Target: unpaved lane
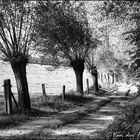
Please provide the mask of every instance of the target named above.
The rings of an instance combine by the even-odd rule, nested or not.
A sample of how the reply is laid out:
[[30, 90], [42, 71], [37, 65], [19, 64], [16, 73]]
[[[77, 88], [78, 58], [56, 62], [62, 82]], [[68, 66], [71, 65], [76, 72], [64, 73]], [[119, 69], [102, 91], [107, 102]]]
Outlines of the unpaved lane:
[[110, 124], [114, 121], [115, 117], [116, 117], [121, 114], [121, 106], [123, 106], [127, 101], [127, 100], [120, 97], [114, 97], [112, 101], [105, 106], [101, 107], [98, 111], [89, 113], [87, 116], [82, 119], [78, 120], [76, 123], [72, 124], [70, 124], [59, 129], [54, 130], [52, 134], [54, 138], [56, 138], [60, 137], [65, 138], [70, 137], [74, 139], [80, 138], [89, 139], [94, 139], [94, 138], [98, 133], [98, 132], [103, 130], [107, 128], [109, 125]]
[[[121, 111], [120, 107], [127, 102], [127, 100], [122, 98], [114, 97], [108, 103], [109, 99], [107, 102], [101, 102], [104, 101], [106, 97], [100, 97], [95, 100], [94, 100], [83, 107], [76, 108], [75, 110], [64, 111], [59, 114], [55, 116], [47, 117], [42, 117], [34, 121], [29, 122], [22, 125], [16, 128], [11, 129], [7, 130], [0, 130], [0, 137], [4, 138], [15, 139], [30, 139], [28, 138], [37, 139], [87, 139], [94, 139], [98, 132], [107, 128], [109, 124], [111, 124], [116, 116], [120, 115]], [[83, 115], [74, 121], [69, 123], [63, 124], [62, 120], [61, 119], [64, 115], [67, 116], [72, 117], [70, 116], [77, 112], [85, 115]], [[56, 129], [54, 129], [48, 128], [49, 124], [56, 126], [60, 125], [60, 127], [56, 127]]]

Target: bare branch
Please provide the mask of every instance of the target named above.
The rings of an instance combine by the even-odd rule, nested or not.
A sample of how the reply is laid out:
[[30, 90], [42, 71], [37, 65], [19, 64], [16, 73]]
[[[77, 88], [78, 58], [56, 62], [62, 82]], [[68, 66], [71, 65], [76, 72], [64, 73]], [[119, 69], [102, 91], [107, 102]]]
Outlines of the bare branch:
[[29, 43], [29, 35], [30, 37], [31, 30], [33, 26], [33, 20], [31, 20], [30, 23], [27, 24], [29, 24], [28, 31], [27, 35], [25, 39], [25, 45], [24, 43], [25, 47], [23, 53], [25, 54], [27, 47], [27, 43]]
[[24, 15], [22, 11], [22, 14], [20, 15], [21, 17], [20, 16], [20, 21], [19, 25], [20, 23], [19, 28], [19, 33], [17, 39], [18, 37], [17, 42], [17, 46], [19, 46], [20, 41], [22, 34], [22, 32], [23, 20]]
[[0, 34], [0, 35], [3, 41], [6, 46], [6, 49], [10, 56], [11, 56], [11, 53], [9, 45], [11, 45], [8, 43], [10, 43], [7, 38], [6, 36], [3, 28], [1, 28], [2, 33], [1, 31]]
[[4, 45], [0, 43], [0, 51], [8, 57], [8, 54], [3, 46]]

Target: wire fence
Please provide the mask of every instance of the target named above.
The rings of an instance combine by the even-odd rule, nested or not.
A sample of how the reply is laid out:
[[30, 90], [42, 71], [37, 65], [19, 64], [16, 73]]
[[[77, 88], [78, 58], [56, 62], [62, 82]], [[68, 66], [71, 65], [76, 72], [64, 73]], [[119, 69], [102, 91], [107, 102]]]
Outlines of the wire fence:
[[[42, 86], [40, 85], [45, 84], [45, 88], [47, 96], [48, 95], [59, 95], [61, 94], [63, 89], [63, 85], [67, 86], [66, 87], [66, 91], [65, 89], [66, 92], [73, 91], [77, 90], [76, 89], [76, 82], [74, 79], [72, 82], [62, 83], [63, 82], [59, 83], [58, 82], [52, 83], [39, 83], [41, 84], [37, 83], [31, 84], [28, 85], [29, 89], [30, 96], [38, 96], [42, 95]], [[11, 89], [15, 96], [17, 93], [17, 88], [15, 84], [16, 83], [12, 84], [12, 85]], [[83, 81], [83, 87], [85, 91], [87, 88], [86, 81], [87, 80]], [[0, 95], [3, 95], [3, 91], [4, 89], [2, 84], [0, 87]], [[90, 79], [89, 82], [89, 86], [93, 85], [92, 84], [92, 79]]]
[[[73, 76], [73, 79], [65, 78], [68, 80], [63, 79], [59, 79], [57, 82], [57, 80], [53, 80], [53, 82], [39, 82], [41, 83], [34, 81], [34, 84], [33, 80], [29, 80], [28, 86], [30, 95], [33, 96], [38, 95], [36, 96], [42, 95], [42, 86], [40, 85], [45, 84], [45, 86], [46, 94], [51, 95], [60, 95], [62, 92], [62, 88], [64, 84], [66, 87], [66, 92], [73, 91], [77, 90], [76, 89], [76, 80]], [[89, 75], [88, 77], [84, 77], [83, 82], [83, 87], [84, 91], [87, 90], [87, 78], [89, 81], [89, 87], [93, 85], [93, 81], [91, 77]], [[17, 89], [15, 79], [11, 79], [11, 83], [12, 85], [11, 89], [14, 94], [16, 95], [17, 93]], [[1, 81], [0, 91], [0, 95], [3, 95], [4, 88], [3, 87], [3, 81]], [[100, 78], [99, 77], [98, 81], [101, 86], [102, 84], [102, 82]], [[104, 83], [108, 83], [106, 82], [104, 81]], [[31, 81], [32, 81], [31, 83], [30, 81]]]
[[[62, 92], [62, 88], [64, 84], [66, 87], [66, 92], [72, 90], [76, 90], [76, 81], [75, 74], [72, 68], [66, 68], [62, 67], [53, 71], [49, 71], [47, 68], [52, 66], [39, 65], [37, 64], [28, 64], [27, 67], [27, 78], [29, 87], [29, 91], [31, 95], [33, 94], [37, 94], [42, 93], [42, 91], [41, 84], [45, 84], [47, 94], [59, 94]], [[15, 78], [12, 70], [10, 65], [8, 63], [4, 62], [0, 62], [0, 68], [1, 66], [0, 73], [0, 95], [3, 91], [3, 81], [6, 79], [10, 79], [11, 81], [12, 87], [12, 91], [13, 93], [17, 93]], [[89, 81], [89, 85], [93, 84], [92, 83], [92, 79], [90, 74], [86, 69], [84, 72], [83, 78], [84, 88], [85, 91], [86, 87], [86, 80], [88, 77]]]
[[[62, 93], [62, 88], [64, 84], [66, 87], [66, 92], [73, 90], [76, 90], [76, 81], [75, 74], [72, 68], [67, 69], [63, 67], [53, 71], [49, 71], [45, 68], [49, 66], [42, 66], [35, 64], [30, 64], [28, 65], [27, 66], [27, 76], [29, 88], [30, 95], [41, 95], [42, 93], [42, 89], [41, 84], [45, 84], [47, 94], [58, 95]], [[12, 92], [16, 94], [17, 92], [16, 84], [14, 75], [10, 66], [8, 63], [0, 63], [1, 68], [0, 71], [0, 95], [4, 94], [3, 93], [3, 82], [5, 79], [9, 79], [11, 80], [12, 88], [11, 87]], [[92, 80], [90, 73], [86, 70], [85, 69], [83, 76], [83, 87], [85, 91], [87, 87], [86, 84], [86, 79], [89, 79], [89, 86], [93, 85]]]

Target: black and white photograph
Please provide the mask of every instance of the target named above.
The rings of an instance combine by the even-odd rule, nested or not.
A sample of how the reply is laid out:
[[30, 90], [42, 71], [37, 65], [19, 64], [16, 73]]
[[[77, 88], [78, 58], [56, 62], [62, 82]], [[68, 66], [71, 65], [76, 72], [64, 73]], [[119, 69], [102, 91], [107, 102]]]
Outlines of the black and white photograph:
[[140, 1], [108, 0], [0, 0], [0, 140], [94, 140], [140, 140], [140, 59]]

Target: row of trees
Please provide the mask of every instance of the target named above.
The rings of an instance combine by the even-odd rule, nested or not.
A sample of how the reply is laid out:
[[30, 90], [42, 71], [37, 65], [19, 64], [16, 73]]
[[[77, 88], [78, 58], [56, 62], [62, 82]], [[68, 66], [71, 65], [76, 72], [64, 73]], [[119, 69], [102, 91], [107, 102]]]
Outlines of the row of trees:
[[[19, 108], [24, 112], [28, 112], [31, 108], [30, 99], [26, 74], [26, 66], [30, 59], [30, 52], [35, 51], [42, 54], [43, 61], [49, 60], [56, 66], [67, 64], [72, 67], [75, 73], [76, 77], [77, 91], [83, 96], [83, 72], [86, 66], [90, 71], [94, 78], [93, 80], [97, 79], [97, 68], [103, 65], [110, 70], [114, 71], [117, 67], [117, 71], [124, 67], [128, 70], [128, 60], [122, 53], [122, 57], [119, 52], [120, 50], [119, 46], [117, 47], [118, 51], [117, 53], [112, 49], [113, 45], [110, 38], [111, 34], [114, 30], [114, 27], [119, 27], [121, 24], [121, 28], [125, 31], [126, 40], [130, 42], [131, 46], [135, 46], [132, 50], [129, 44], [128, 50], [132, 56], [131, 70], [136, 73], [137, 77], [139, 74], [139, 12], [139, 2], [121, 1], [108, 1], [94, 2], [93, 10], [87, 10], [86, 3], [89, 2], [69, 1], [27, 1], [25, 0], [21, 1], [17, 0], [15, 1], [9, 0], [7, 1], [1, 0], [0, 4], [0, 58], [4, 60], [9, 61], [15, 76], [18, 93], [18, 100]], [[102, 51], [97, 49], [97, 45], [102, 45]], [[132, 72], [128, 72], [130, 76]], [[94, 53], [96, 48], [96, 54]], [[90, 3], [89, 6], [92, 6]]]
[[50, 58], [54, 61], [57, 66], [67, 61], [74, 71], [76, 75], [77, 91], [83, 96], [83, 79], [84, 64], [87, 57], [91, 49], [96, 48], [99, 41], [93, 37], [89, 25], [83, 2], [68, 2], [64, 1], [60, 2], [54, 1], [41, 1], [37, 2], [31, 1], [10, 1], [12, 0], [6, 1], [2, 0], [0, 3], [0, 43], [1, 59], [9, 61], [12, 69], [14, 73], [17, 85], [18, 95], [18, 100], [19, 108], [23, 113], [29, 112], [31, 108], [30, 99], [26, 74], [26, 67], [28, 62], [30, 58], [30, 51], [35, 50], [41, 53], [46, 57], [43, 58]]
[[140, 23], [140, 3], [137, 1], [107, 1], [105, 2], [104, 3], [103, 8], [105, 12], [105, 16], [106, 14], [109, 20], [110, 19], [117, 23], [118, 26], [122, 26], [122, 30], [123, 42], [123, 49], [125, 50], [126, 47], [126, 53], [125, 51], [124, 55], [131, 58], [129, 59], [123, 59], [123, 61], [125, 62], [121, 63], [122, 67], [126, 73], [130, 80], [131, 79], [133, 78], [138, 80], [140, 75], [139, 70], [140, 66], [139, 51], [140, 53], [139, 47], [139, 43], [140, 37], [139, 39]]
[[[96, 64], [98, 68], [104, 67], [106, 69], [111, 72], [115, 73], [119, 76], [123, 77], [124, 73], [126, 76], [128, 81], [132, 79], [135, 80], [139, 78], [139, 26], [139, 15], [140, 3], [137, 1], [103, 1], [99, 2], [95, 2], [94, 7], [93, 9], [88, 11], [90, 14], [92, 24], [91, 24], [95, 34], [99, 40], [100, 39], [103, 43], [103, 47], [97, 48], [96, 52], [98, 52], [93, 56], [96, 56]], [[90, 2], [91, 6], [93, 2]], [[89, 6], [89, 9], [93, 7]]]
[[58, 62], [58, 65], [64, 61], [68, 61], [70, 65], [73, 69], [76, 75], [77, 89], [79, 93], [83, 94], [83, 76], [84, 66], [85, 60], [88, 55], [89, 51], [97, 46], [97, 40], [92, 37], [92, 33], [89, 27], [88, 19], [87, 18], [84, 7], [84, 3], [82, 2], [74, 3], [76, 2], [40, 2], [37, 7], [36, 9], [37, 21], [36, 28], [35, 39], [38, 43], [38, 40], [42, 40], [43, 42], [41, 49], [39, 45], [38, 50], [42, 52], [48, 57], [48, 55], [54, 59], [55, 59], [55, 62]]

